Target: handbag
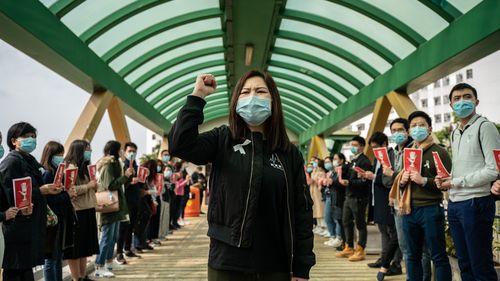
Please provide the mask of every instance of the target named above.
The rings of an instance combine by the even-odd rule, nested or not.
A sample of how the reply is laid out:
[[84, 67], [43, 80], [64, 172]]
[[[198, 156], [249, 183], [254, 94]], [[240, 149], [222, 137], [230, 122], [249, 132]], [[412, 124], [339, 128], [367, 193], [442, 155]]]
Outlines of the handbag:
[[47, 206], [47, 224], [45, 224], [49, 227], [52, 227], [57, 225], [58, 223], [58, 218], [57, 216], [52, 210], [49, 206], [48, 204]]
[[96, 208], [96, 212], [103, 213], [108, 213], [115, 212], [119, 211], [119, 206], [118, 191], [103, 191], [101, 192], [97, 192], [96, 195], [96, 202], [97, 200]]

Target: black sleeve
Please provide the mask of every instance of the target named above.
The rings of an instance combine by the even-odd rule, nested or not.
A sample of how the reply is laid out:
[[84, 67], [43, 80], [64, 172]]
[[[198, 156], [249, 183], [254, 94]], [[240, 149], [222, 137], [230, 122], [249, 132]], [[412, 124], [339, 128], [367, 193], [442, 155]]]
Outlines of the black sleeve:
[[[368, 186], [369, 185], [369, 181], [364, 180], [360, 178], [358, 178], [357, 174], [352, 168], [351, 170], [349, 180], [349, 186], [353, 188], [363, 188]], [[356, 163], [356, 166], [359, 167], [365, 171], [369, 171], [373, 168], [369, 160], [366, 156], [362, 155], [361, 155]]]
[[12, 157], [4, 160], [0, 166], [0, 172], [3, 176], [3, 180], [1, 184], [7, 199], [8, 204], [7, 208], [12, 207], [16, 204], [14, 204], [13, 179], [19, 178], [23, 177], [22, 171], [22, 167], [21, 163]]
[[312, 207], [313, 203], [307, 184], [303, 168], [304, 163], [299, 151], [294, 166], [294, 175], [296, 175], [294, 185], [294, 217], [295, 229], [293, 261], [292, 268], [293, 276], [308, 279], [310, 269], [315, 263], [315, 255], [313, 251], [314, 236], [312, 231], [313, 225]]
[[173, 157], [175, 156], [198, 165], [204, 165], [214, 161], [217, 151], [217, 147], [220, 128], [216, 128], [210, 131], [200, 134], [199, 135], [198, 126], [203, 123], [203, 109], [206, 101], [201, 98], [194, 96], [188, 96], [186, 103], [179, 112], [176, 120], [168, 136], [169, 146], [169, 151]]

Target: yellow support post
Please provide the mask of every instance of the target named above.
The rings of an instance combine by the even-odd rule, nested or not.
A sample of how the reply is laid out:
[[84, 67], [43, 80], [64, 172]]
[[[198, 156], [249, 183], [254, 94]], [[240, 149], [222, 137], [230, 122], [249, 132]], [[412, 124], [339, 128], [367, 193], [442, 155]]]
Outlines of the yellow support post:
[[378, 131], [383, 132], [387, 123], [388, 119], [391, 109], [391, 104], [387, 98], [384, 96], [377, 99], [375, 105], [371, 122], [368, 132], [366, 140], [366, 144], [364, 152], [367, 157], [373, 162], [374, 157], [372, 149], [368, 142], [373, 133]]
[[119, 98], [115, 96], [112, 99], [108, 107], [108, 113], [111, 123], [111, 124], [116, 140], [121, 143], [122, 147], [124, 147], [125, 143], [130, 142], [131, 139], [122, 105]]
[[324, 138], [323, 138], [319, 136], [314, 136], [311, 141], [311, 144], [309, 150], [308, 157], [308, 161], [314, 156], [319, 157], [317, 158], [323, 159], [330, 154], [326, 146], [326, 142], [325, 142]]
[[93, 141], [92, 140], [105, 112], [109, 105], [113, 96], [111, 92], [107, 91], [102, 92], [94, 92], [87, 103], [82, 112], [74, 127], [69, 135], [65, 144], [65, 150], [67, 151], [70, 145], [74, 140], [79, 139], [84, 139], [89, 141]]

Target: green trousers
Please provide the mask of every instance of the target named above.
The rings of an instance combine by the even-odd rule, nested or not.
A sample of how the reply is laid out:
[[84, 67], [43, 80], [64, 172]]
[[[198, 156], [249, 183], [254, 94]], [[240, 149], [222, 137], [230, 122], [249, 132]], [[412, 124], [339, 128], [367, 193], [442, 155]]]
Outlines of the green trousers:
[[208, 267], [208, 281], [290, 281], [291, 279], [290, 273], [277, 272], [265, 273], [248, 273], [236, 271], [217, 270], [212, 268]]

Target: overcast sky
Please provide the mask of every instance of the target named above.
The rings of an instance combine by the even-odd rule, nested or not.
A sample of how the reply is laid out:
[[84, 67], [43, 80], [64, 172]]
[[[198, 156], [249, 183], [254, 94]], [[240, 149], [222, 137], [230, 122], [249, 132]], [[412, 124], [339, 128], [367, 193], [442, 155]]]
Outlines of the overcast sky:
[[[37, 149], [32, 153], [39, 160], [44, 146], [48, 141], [53, 140], [64, 143], [90, 96], [89, 94], [18, 50], [0, 40], [0, 129], [3, 137], [2, 144], [7, 151], [6, 138], [7, 132], [11, 125], [21, 121], [30, 122], [38, 131], [38, 142]], [[106, 112], [92, 142], [93, 155], [92, 159], [93, 163], [102, 156], [102, 150], [106, 142], [114, 138], [109, 119]], [[146, 129], [132, 120], [127, 118], [131, 138], [139, 147], [138, 155], [141, 155], [146, 143]]]

